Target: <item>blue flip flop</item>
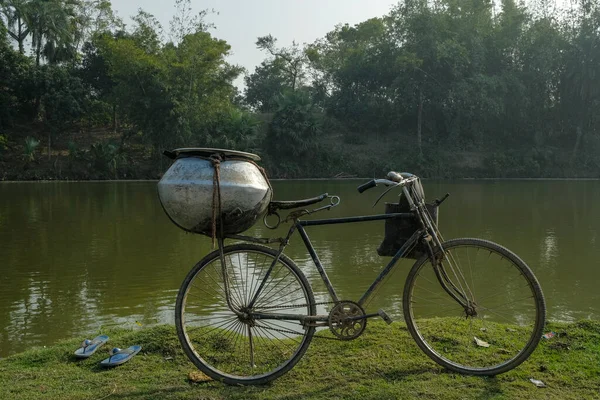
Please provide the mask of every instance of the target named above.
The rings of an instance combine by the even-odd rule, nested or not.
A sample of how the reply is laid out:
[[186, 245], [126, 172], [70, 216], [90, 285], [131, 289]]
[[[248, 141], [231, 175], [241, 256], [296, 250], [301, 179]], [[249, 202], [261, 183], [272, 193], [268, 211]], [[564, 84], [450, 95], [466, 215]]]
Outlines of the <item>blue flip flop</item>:
[[134, 356], [141, 350], [141, 346], [137, 345], [133, 345], [126, 349], [113, 348], [110, 352], [110, 357], [100, 362], [100, 365], [104, 367], [111, 367], [119, 365], [124, 363], [130, 360]]
[[81, 347], [76, 350], [73, 354], [78, 358], [87, 358], [96, 352], [96, 350], [108, 341], [109, 337], [106, 335], [101, 335], [91, 340], [87, 339], [82, 342]]

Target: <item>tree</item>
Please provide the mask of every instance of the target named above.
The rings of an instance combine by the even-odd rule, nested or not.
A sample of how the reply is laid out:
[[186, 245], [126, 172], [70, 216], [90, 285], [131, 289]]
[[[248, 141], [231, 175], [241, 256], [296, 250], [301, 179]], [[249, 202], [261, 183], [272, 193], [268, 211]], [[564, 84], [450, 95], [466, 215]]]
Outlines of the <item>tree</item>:
[[209, 141], [210, 132], [207, 128], [224, 113], [228, 112], [235, 92], [232, 82], [241, 73], [242, 68], [228, 64], [225, 60], [231, 47], [225, 41], [213, 38], [208, 32], [197, 32], [186, 36], [178, 46], [168, 46], [165, 50], [165, 58], [168, 66], [168, 78], [172, 96], [176, 100], [175, 104], [178, 121], [172, 128], [175, 140], [187, 144], [191, 141]]
[[281, 70], [287, 75], [287, 79], [291, 85], [291, 89], [295, 90], [302, 85], [305, 78], [306, 56], [303, 51], [297, 43], [293, 42], [292, 46], [288, 47], [277, 48], [276, 45], [277, 40], [271, 34], [258, 38], [256, 44], [259, 49], [266, 51], [273, 57]]
[[259, 123], [252, 114], [230, 106], [229, 110], [222, 111], [211, 122], [207, 128], [208, 134], [204, 140], [205, 146], [232, 149], [247, 151], [255, 151], [257, 131]]
[[290, 81], [289, 76], [283, 68], [281, 60], [276, 59], [263, 61], [260, 66], [256, 67], [255, 72], [245, 77], [245, 95], [246, 103], [254, 109], [264, 113], [273, 112], [277, 106], [277, 97], [289, 90], [293, 90], [293, 82]]
[[75, 51], [73, 45], [73, 33], [74, 20], [76, 16], [75, 10], [76, 0], [31, 0], [28, 9], [32, 42], [32, 48], [35, 55], [36, 65], [40, 66], [40, 60], [42, 56], [51, 63], [56, 63], [70, 59], [75, 56]]
[[413, 55], [400, 48], [393, 39], [390, 21], [386, 19], [374, 18], [353, 26], [343, 25], [328, 33], [325, 38], [309, 46], [307, 53], [313, 67], [317, 72], [314, 87], [325, 98], [324, 103], [326, 112], [341, 121], [351, 130], [372, 134], [389, 131], [397, 127], [405, 112], [394, 104], [396, 98], [407, 99], [407, 94], [403, 92], [401, 79], [405, 78], [407, 70], [418, 62]]
[[81, 81], [73, 72], [55, 65], [43, 65], [39, 71], [39, 83], [42, 87], [41, 91], [43, 94], [41, 98], [43, 106], [43, 120], [46, 124], [48, 143], [48, 160], [51, 156], [51, 149], [52, 137], [64, 131], [78, 121], [82, 113], [85, 94]]
[[0, 130], [10, 126], [15, 118], [22, 112], [21, 107], [26, 98], [27, 94], [22, 86], [22, 82], [29, 73], [31, 66], [30, 60], [19, 52], [13, 50], [8, 42], [4, 25], [0, 24]]
[[320, 132], [320, 124], [314, 113], [314, 107], [307, 93], [302, 91], [291, 91], [278, 97], [278, 107], [269, 126], [263, 145], [272, 163], [272, 168], [281, 175], [296, 174], [295, 168], [305, 167], [311, 160], [316, 147], [315, 140]]
[[108, 76], [111, 80], [104, 80], [98, 83], [104, 85], [103, 89], [108, 90], [104, 94], [110, 96], [124, 119], [123, 123], [131, 126], [123, 132], [123, 141], [131, 134], [141, 132], [148, 141], [157, 150], [163, 146], [163, 139], [170, 132], [175, 124], [175, 117], [172, 112], [174, 107], [167, 86], [167, 71], [158, 54], [147, 53], [148, 47], [141, 47], [140, 43], [129, 35], [113, 37], [105, 37], [98, 42], [100, 55], [103, 59], [98, 60], [98, 69], [108, 65]]
[[30, 14], [31, 0], [3, 0], [0, 4], [0, 11], [4, 16], [6, 18], [8, 30], [7, 32], [10, 37], [17, 42], [20, 54], [24, 54], [24, 43], [30, 32]]
[[76, 51], [80, 51], [83, 45], [91, 40], [95, 35], [112, 31], [124, 30], [124, 23], [114, 14], [109, 0], [81, 0], [75, 4], [74, 34], [73, 45]]
[[175, 44], [179, 44], [185, 36], [199, 32], [205, 32], [214, 25], [205, 21], [206, 16], [209, 14], [209, 10], [202, 10], [196, 14], [192, 14], [191, 0], [175, 0], [175, 5], [176, 11], [170, 23], [170, 35], [171, 41]]
[[571, 154], [571, 163], [576, 160], [582, 142], [587, 134], [598, 132], [597, 125], [599, 121], [597, 116], [600, 111], [600, 54], [600, 5], [592, 1], [582, 3], [578, 17], [578, 29], [570, 31], [570, 45], [565, 54], [565, 68], [560, 82], [561, 105], [563, 112], [569, 123], [570, 127], [574, 127], [575, 135]]
[[160, 52], [162, 43], [163, 29], [161, 25], [155, 16], [139, 8], [138, 14], [132, 17], [134, 24], [134, 28], [129, 36], [136, 44], [140, 48], [148, 54], [157, 54]]
[[559, 108], [561, 97], [560, 90], [561, 70], [564, 64], [563, 55], [568, 50], [568, 46], [561, 32], [561, 28], [555, 19], [542, 17], [530, 23], [528, 29], [523, 29], [518, 52], [518, 61], [520, 65], [512, 68], [520, 83], [520, 88], [507, 94], [506, 98], [513, 98], [507, 104], [508, 114], [513, 116], [512, 120], [506, 120], [506, 129], [514, 131], [520, 128], [527, 131], [527, 135], [520, 135], [519, 141], [526, 142], [532, 146], [546, 146], [555, 138], [559, 137], [562, 127]]
[[20, 53], [24, 54], [24, 43], [27, 38], [31, 36], [31, 46], [36, 59], [36, 65], [40, 66], [40, 60], [43, 56], [49, 63], [56, 63], [72, 59], [76, 53], [76, 38], [81, 34], [79, 25], [81, 19], [77, 12], [81, 8], [83, 3], [79, 0], [3, 0], [0, 4], [0, 11], [6, 17], [9, 36], [17, 42]]
[[[77, 72], [83, 83], [87, 88], [89, 102], [86, 104], [107, 104], [111, 110], [112, 130], [116, 133], [117, 127], [117, 102], [115, 96], [115, 81], [111, 78], [108, 63], [103, 52], [107, 46], [106, 42], [113, 40], [113, 36], [108, 33], [95, 33], [91, 39], [82, 46], [82, 58], [80, 67]], [[94, 111], [90, 109], [87, 113], [90, 120], [94, 117], [93, 115]]]
[[177, 46], [173, 43], [161, 44], [161, 27], [154, 17], [141, 11], [134, 19], [136, 24], [131, 33], [120, 33], [113, 36], [103, 35], [94, 42], [97, 49], [90, 48], [84, 63], [88, 72], [107, 70], [107, 79], [95, 82], [96, 87], [102, 87], [102, 93], [114, 101], [128, 128], [124, 132], [124, 138], [133, 133], [141, 133], [158, 155], [164, 147], [203, 141], [208, 142], [216, 122], [230, 110], [234, 91], [232, 82], [242, 70], [225, 62], [230, 46], [224, 41], [213, 38], [209, 33], [201, 31], [186, 35]]

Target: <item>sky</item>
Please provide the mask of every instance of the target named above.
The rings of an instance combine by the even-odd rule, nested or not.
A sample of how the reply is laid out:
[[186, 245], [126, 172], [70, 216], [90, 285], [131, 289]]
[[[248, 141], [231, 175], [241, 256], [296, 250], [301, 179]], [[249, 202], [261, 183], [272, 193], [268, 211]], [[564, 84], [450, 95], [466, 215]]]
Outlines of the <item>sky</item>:
[[[384, 15], [396, 4], [397, 0], [191, 0], [192, 6], [195, 13], [205, 9], [214, 9], [218, 14], [210, 14], [206, 20], [215, 24], [217, 28], [210, 31], [217, 38], [226, 40], [232, 47], [228, 62], [244, 67], [250, 74], [268, 56], [256, 48], [255, 44], [257, 37], [271, 34], [276, 38], [278, 47], [291, 45], [294, 40], [300, 44], [311, 43], [333, 29], [335, 25], [347, 23], [353, 25], [371, 18]], [[131, 24], [130, 17], [136, 14], [140, 7], [155, 16], [163, 26], [164, 32], [168, 33], [170, 21], [175, 11], [174, 0], [111, 0], [113, 8], [126, 24]], [[235, 83], [240, 87], [244, 81], [241, 76]]]

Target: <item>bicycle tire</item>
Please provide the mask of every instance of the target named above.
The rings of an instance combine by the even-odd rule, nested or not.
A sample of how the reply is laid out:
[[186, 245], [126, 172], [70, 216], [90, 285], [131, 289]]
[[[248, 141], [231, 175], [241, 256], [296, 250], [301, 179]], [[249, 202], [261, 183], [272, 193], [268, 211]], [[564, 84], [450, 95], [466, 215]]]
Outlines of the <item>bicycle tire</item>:
[[[442, 244], [445, 253], [444, 272], [452, 264], [461, 264], [455, 259], [466, 252], [469, 273], [447, 273], [451, 280], [467, 286], [481, 315], [468, 316], [466, 309], [462, 307], [463, 315], [455, 317], [452, 313], [460, 308], [455, 300], [444, 290], [434, 269], [427, 254], [415, 262], [406, 280], [403, 296], [403, 309], [407, 328], [419, 347], [435, 362], [449, 369], [463, 374], [492, 376], [506, 372], [516, 367], [528, 358], [537, 346], [543, 333], [546, 311], [544, 297], [538, 281], [528, 266], [513, 252], [495, 243], [483, 239], [463, 238], [448, 241]], [[497, 285], [500, 289], [497, 293], [490, 295], [483, 290], [484, 296], [478, 298], [474, 293], [476, 281], [480, 286], [485, 283]], [[473, 272], [473, 266], [479, 257], [483, 263], [482, 273], [491, 272], [490, 278], [483, 278]], [[516, 270], [511, 272], [510, 281], [497, 268], [503, 262]], [[502, 311], [497, 307], [486, 307], [493, 301], [505, 301]], [[514, 299], [520, 284], [525, 295], [530, 292], [531, 296]], [[437, 281], [432, 282], [426, 276], [432, 273], [426, 270], [426, 266], [430, 266]], [[423, 316], [419, 318], [415, 314], [418, 307], [423, 310]], [[515, 310], [515, 319], [510, 321], [509, 310]], [[448, 309], [450, 317], [432, 316], [444, 313]], [[488, 366], [483, 359], [486, 355], [492, 360]], [[427, 299], [418, 296], [422, 291], [428, 295]], [[523, 316], [527, 313], [531, 319], [525, 322]], [[454, 265], [455, 269], [467, 270], [467, 268]], [[440, 318], [453, 318], [445, 323]], [[436, 256], [441, 256], [441, 250], [437, 249]], [[470, 261], [474, 251], [474, 262]], [[521, 276], [527, 283], [520, 281]]]
[[[182, 284], [177, 297], [175, 318], [177, 334], [186, 355], [202, 372], [216, 380], [235, 385], [259, 385], [274, 380], [290, 370], [303, 357], [315, 332], [315, 327], [305, 327], [298, 321], [273, 321], [269, 319], [246, 320], [228, 309], [224, 286], [218, 280], [223, 278], [219, 253], [217, 249], [204, 257], [188, 274]], [[316, 308], [313, 292], [305, 276], [292, 260], [281, 254], [252, 310], [263, 312], [271, 310], [281, 313], [293, 313], [294, 304], [286, 304], [292, 295], [298, 303], [300, 315], [316, 315]], [[223, 247], [223, 251], [226, 262], [230, 299], [234, 308], [247, 306], [278, 252], [268, 247], [254, 244], [243, 243]], [[262, 305], [273, 301], [277, 303], [270, 306]], [[298, 338], [289, 335], [292, 331], [298, 334]], [[256, 360], [258, 354], [266, 359]]]

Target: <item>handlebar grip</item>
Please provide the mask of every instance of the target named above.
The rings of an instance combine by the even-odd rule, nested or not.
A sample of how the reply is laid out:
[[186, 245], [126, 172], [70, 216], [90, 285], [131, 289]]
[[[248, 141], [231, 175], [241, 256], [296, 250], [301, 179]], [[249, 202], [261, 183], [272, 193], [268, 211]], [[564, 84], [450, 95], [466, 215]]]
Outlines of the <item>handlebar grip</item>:
[[359, 193], [363, 193], [365, 191], [369, 189], [377, 186], [376, 182], [374, 179], [364, 184], [359, 186], [357, 189]]

